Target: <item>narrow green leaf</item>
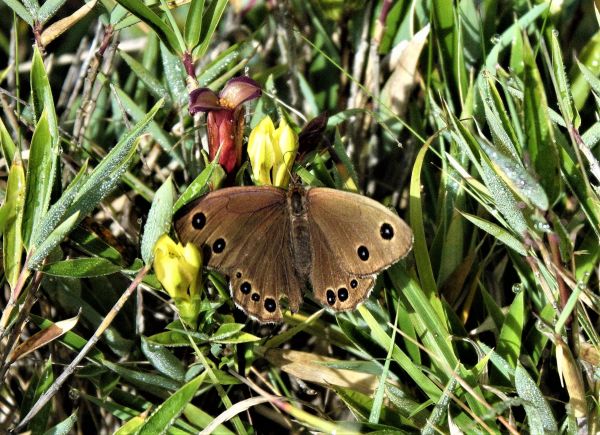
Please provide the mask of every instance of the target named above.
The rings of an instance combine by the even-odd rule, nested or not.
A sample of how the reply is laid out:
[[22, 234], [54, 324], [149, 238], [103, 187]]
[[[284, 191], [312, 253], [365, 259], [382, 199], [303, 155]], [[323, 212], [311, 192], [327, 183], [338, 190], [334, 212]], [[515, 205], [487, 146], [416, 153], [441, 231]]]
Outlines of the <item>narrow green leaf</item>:
[[489, 165], [494, 171], [505, 183], [523, 202], [532, 204], [545, 212], [549, 206], [549, 201], [545, 191], [539, 183], [528, 173], [519, 160], [493, 148], [483, 141], [480, 146], [487, 156]]
[[485, 60], [485, 67], [488, 71], [493, 73], [496, 69], [496, 66], [500, 63], [499, 60], [500, 53], [513, 42], [516, 32], [520, 32], [524, 29], [528, 28], [530, 24], [536, 20], [549, 9], [550, 5], [546, 3], [542, 3], [532, 7], [529, 11], [520, 17], [498, 37], [496, 38], [496, 43], [490, 51]]
[[516, 365], [515, 376], [515, 385], [517, 393], [524, 402], [524, 406], [528, 420], [528, 432], [535, 435], [541, 435], [549, 433], [558, 433], [558, 425], [549, 404], [537, 385], [520, 363]]
[[55, 171], [58, 156], [53, 146], [47, 118], [46, 111], [44, 111], [41, 116], [37, 124], [32, 137], [29, 159], [27, 171], [27, 193], [23, 226], [23, 239], [26, 246], [30, 246], [30, 241], [32, 233], [48, 210], [54, 181]]
[[210, 165], [206, 166], [202, 172], [193, 180], [176, 202], [173, 208], [174, 213], [184, 205], [196, 198], [208, 192], [209, 186], [209, 182], [212, 178], [215, 171], [219, 172], [223, 172], [222, 168], [215, 159]]
[[463, 212], [459, 212], [468, 220], [479, 228], [486, 232], [523, 256], [527, 255], [527, 251], [524, 244], [503, 228], [486, 220], [480, 218], [476, 216]]
[[2, 208], [3, 219], [0, 219], [2, 237], [4, 274], [11, 288], [15, 287], [21, 268], [21, 263], [23, 247], [22, 232], [22, 226], [26, 192], [26, 188], [25, 175], [22, 163], [19, 159], [15, 159], [11, 166], [7, 181], [5, 202]]
[[38, 19], [42, 24], [47, 22], [50, 18], [54, 16], [67, 0], [46, 0], [41, 6], [38, 12]]
[[561, 52], [560, 45], [558, 39], [558, 34], [556, 30], [554, 30], [551, 35], [551, 44], [552, 66], [555, 80], [553, 83], [555, 83], [559, 106], [564, 119], [572, 127], [579, 128], [580, 122], [580, 118], [572, 97], [571, 92], [566, 74]]
[[168, 107], [172, 105], [171, 97], [168, 92], [162, 84], [157, 78], [155, 74], [150, 71], [142, 64], [125, 52], [121, 51], [119, 53], [121, 57], [129, 66], [135, 74], [144, 84], [147, 91], [159, 100], [161, 98], [165, 100], [165, 105]]
[[205, 0], [192, 0], [189, 9], [185, 24], [184, 35], [187, 51], [191, 53], [194, 48], [196, 47], [200, 40], [200, 36], [202, 28], [202, 19], [204, 14]]
[[564, 307], [560, 314], [559, 318], [554, 326], [554, 330], [556, 334], [560, 334], [564, 333], [563, 328], [569, 317], [573, 312], [577, 303], [579, 300], [579, 296], [585, 287], [585, 285], [577, 285], [575, 289], [571, 294]]
[[[52, 356], [43, 365], [39, 374], [36, 372], [31, 382], [30, 382], [20, 411], [22, 415], [26, 415], [33, 405], [46, 390], [50, 387], [54, 380]], [[28, 428], [32, 434], [39, 433], [43, 433], [48, 424], [48, 417], [51, 410], [51, 404], [49, 403], [28, 423]]]
[[201, 58], [205, 55], [209, 45], [211, 43], [212, 37], [220, 21], [228, 2], [227, 0], [213, 0], [203, 15], [203, 22], [201, 28], [200, 45], [192, 52], [195, 59]]
[[117, 0], [117, 2], [142, 21], [154, 30], [163, 43], [167, 46], [169, 50], [178, 55], [181, 56], [185, 47], [181, 47], [177, 38], [174, 32], [158, 15], [142, 2], [135, 0]]
[[161, 373], [166, 376], [177, 381], [182, 382], [185, 377], [185, 369], [180, 359], [178, 358], [165, 347], [152, 342], [141, 336], [141, 347], [142, 351], [150, 363], [155, 368]]
[[86, 179], [87, 162], [82, 165], [80, 170], [76, 176], [65, 190], [60, 198], [52, 205], [48, 211], [42, 218], [40, 224], [35, 226], [32, 231], [31, 242], [31, 246], [37, 246], [52, 232], [64, 217], [68, 208], [69, 208], [83, 183]]
[[186, 74], [181, 59], [165, 49], [164, 44], [160, 44], [160, 54], [167, 87], [173, 101], [174, 101], [180, 106], [184, 106], [189, 103], [189, 94], [186, 85]]
[[[203, 411], [202, 409], [191, 404], [188, 404], [184, 409], [183, 413], [188, 421], [196, 426], [201, 428], [205, 428], [212, 423], [215, 417]], [[234, 435], [234, 433], [222, 425], [217, 426], [212, 434], [219, 435]]]
[[80, 258], [61, 261], [48, 264], [43, 267], [42, 271], [48, 275], [77, 278], [86, 278], [107, 275], [121, 271], [121, 266], [116, 265], [109, 261], [102, 258]]
[[28, 266], [31, 269], [37, 269], [52, 250], [59, 245], [76, 225], [79, 219], [79, 212], [76, 212], [59, 225], [56, 228], [49, 236], [36, 247], [29, 261]]
[[17, 0], [4, 0], [4, 3], [11, 9], [24, 21], [32, 28], [34, 24], [34, 18], [33, 14], [24, 7], [23, 3]]
[[46, 113], [49, 131], [52, 138], [52, 145], [54, 152], [58, 154], [59, 133], [58, 128], [58, 119], [56, 114], [52, 91], [40, 52], [36, 45], [32, 61], [30, 80], [34, 114], [36, 121], [40, 119], [44, 110]]
[[479, 340], [477, 343], [484, 353], [489, 356], [489, 360], [508, 381], [513, 382], [514, 378], [515, 370], [514, 366], [508, 363], [506, 359], [501, 356], [493, 349], [488, 346], [484, 343]]
[[[172, 137], [161, 127], [155, 121], [151, 120], [147, 127], [148, 133], [160, 144], [163, 149], [182, 164], [184, 164], [184, 162], [179, 152], [178, 152]], [[125, 92], [119, 87], [111, 84], [111, 86], [115, 92], [119, 101], [116, 107], [124, 107], [128, 115], [137, 122], [142, 122], [147, 116], [147, 112], [132, 100], [131, 96]], [[108, 84], [108, 80], [104, 77], [99, 78], [104, 84]], [[150, 110], [154, 112], [159, 102], [162, 107], [162, 99]]]
[[576, 109], [582, 109], [590, 93], [590, 88], [589, 79], [582, 74], [581, 68], [582, 64], [589, 72], [592, 77], [596, 78], [600, 73], [600, 64], [598, 60], [600, 57], [600, 31], [598, 31], [589, 40], [578, 54], [577, 66], [573, 65], [569, 75], [571, 78], [571, 91]]
[[202, 383], [206, 375], [203, 373], [190, 381], [183, 386], [160, 405], [157, 409], [144, 423], [138, 430], [138, 435], [153, 435], [166, 432], [171, 427], [175, 420], [183, 411], [186, 406], [190, 403], [199, 387]]
[[212, 84], [216, 82], [220, 84], [220, 78], [224, 76], [243, 60], [251, 55], [254, 44], [244, 42], [240, 42], [230, 47], [226, 50], [220, 53], [217, 58], [207, 65], [201, 72], [197, 78], [200, 87], [209, 87], [214, 90], [218, 88]]
[[437, 285], [434, 277], [426, 242], [425, 232], [421, 200], [421, 173], [428, 148], [427, 144], [420, 149], [414, 164], [411, 177], [410, 190], [410, 225], [413, 231], [414, 237], [414, 245], [413, 250], [421, 284], [422, 289], [430, 300], [434, 298], [437, 293]]
[[441, 363], [441, 367], [454, 367], [459, 363], [452, 347], [448, 340], [450, 333], [447, 326], [448, 322], [444, 311], [437, 308], [437, 306], [442, 306], [437, 295], [433, 299], [419, 287], [418, 282], [407, 274], [400, 266], [396, 266], [389, 269], [388, 274], [396, 289], [402, 289], [403, 296], [406, 297], [407, 305], [410, 305], [414, 314], [411, 319], [418, 336], [424, 342], [428, 349], [438, 357], [436, 365]]
[[548, 104], [543, 83], [538, 70], [533, 51], [529, 44], [528, 38], [524, 37], [524, 98], [524, 119], [525, 143], [537, 175], [550, 202], [554, 201], [560, 191], [560, 176], [558, 152], [548, 114]]
[[375, 424], [379, 423], [380, 418], [384, 403], [384, 398], [385, 388], [390, 372], [390, 365], [392, 358], [393, 346], [396, 341], [396, 334], [398, 329], [399, 311], [398, 306], [401, 304], [398, 302], [396, 309], [396, 315], [390, 343], [387, 350], [387, 354], [381, 375], [378, 382], [378, 385], [373, 398], [373, 405], [369, 417], [369, 422]]
[[490, 192], [494, 192], [493, 198], [494, 204], [497, 209], [507, 222], [511, 231], [515, 234], [525, 234], [528, 229], [527, 222], [518, 202], [512, 193], [503, 181], [489, 165], [487, 164], [487, 160], [482, 162], [481, 171], [481, 175], [487, 188]]
[[421, 433], [423, 435], [433, 435], [437, 433], [435, 428], [440, 426], [447, 414], [449, 406], [458, 386], [458, 382], [456, 378], [453, 377], [448, 381], [440, 398], [436, 403], [430, 415], [427, 420], [426, 426], [422, 428]]
[[432, 5], [433, 24], [432, 31], [435, 40], [439, 40], [441, 54], [444, 60], [442, 63], [443, 67], [443, 74], [448, 82], [454, 83], [452, 87], [458, 92], [462, 102], [464, 100], [468, 86], [466, 69], [463, 55], [464, 47], [461, 46], [460, 41], [462, 39], [461, 30], [456, 18], [457, 12], [452, 2], [448, 2], [444, 0], [433, 0]]
[[161, 99], [142, 119], [127, 132], [115, 146], [102, 160], [85, 181], [78, 191], [73, 203], [66, 213], [68, 215], [76, 210], [79, 211], [81, 219], [91, 212], [104, 197], [110, 193], [117, 185], [120, 181], [120, 178], [127, 169], [136, 151], [136, 144], [139, 137], [145, 131], [155, 115], [162, 105], [163, 101]]
[[125, 380], [139, 386], [144, 389], [162, 395], [171, 391], [177, 390], [181, 386], [180, 382], [171, 379], [155, 373], [145, 372], [138, 369], [134, 369], [128, 368], [120, 364], [117, 364], [107, 361], [102, 362], [105, 366], [119, 375]]
[[[438, 400], [442, 391], [439, 388], [423, 371], [420, 367], [416, 366], [404, 352], [394, 343], [392, 357], [408, 375], [431, 400]], [[359, 307], [359, 311], [370, 330], [370, 334], [375, 341], [384, 349], [388, 349], [391, 343], [391, 338], [384, 330], [380, 324], [363, 305]]]
[[560, 147], [561, 152], [562, 172], [570, 189], [576, 196], [584, 212], [589, 220], [593, 223], [591, 227], [598, 237], [600, 237], [600, 199], [589, 183], [589, 181], [582, 172], [576, 158], [568, 148], [567, 150], [566, 145]]
[[486, 116], [494, 142], [505, 154], [518, 159], [518, 153], [516, 147], [518, 143], [518, 139], [510, 119], [505, 109], [501, 98], [495, 86], [495, 82], [489, 74], [485, 74], [486, 80], [482, 81], [484, 85], [481, 90]]
[[514, 299], [507, 314], [498, 339], [497, 353], [509, 362], [512, 367], [516, 367], [521, 350], [522, 333], [525, 320], [524, 297], [525, 292], [521, 291]]
[[16, 147], [14, 143], [1, 118], [0, 119], [0, 148], [3, 156], [6, 161], [7, 168], [11, 166], [16, 151]]
[[104, 258], [114, 264], [121, 265], [125, 264], [124, 260], [119, 251], [98, 236], [93, 232], [79, 226], [69, 236], [70, 241], [74, 244], [83, 252], [91, 256]]
[[141, 243], [141, 254], [142, 258], [146, 264], [151, 264], [154, 257], [154, 247], [157, 241], [163, 234], [168, 233], [171, 226], [173, 205], [174, 201], [174, 189], [170, 176], [161, 187], [157, 191], [151, 206], [145, 226]]
[[77, 416], [75, 412], [69, 416], [69, 417], [45, 432], [44, 431], [44, 435], [69, 435], [72, 431], [77, 421]]

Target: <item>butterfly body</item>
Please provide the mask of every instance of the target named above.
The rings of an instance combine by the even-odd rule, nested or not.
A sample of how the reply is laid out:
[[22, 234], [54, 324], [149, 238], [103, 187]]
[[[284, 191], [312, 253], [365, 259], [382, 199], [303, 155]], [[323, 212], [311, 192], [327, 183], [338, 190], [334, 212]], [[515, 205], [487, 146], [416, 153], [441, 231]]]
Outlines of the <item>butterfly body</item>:
[[294, 258], [294, 265], [296, 273], [299, 279], [305, 283], [309, 278], [310, 269], [312, 257], [310, 247], [311, 245], [305, 189], [301, 186], [292, 186], [288, 192], [287, 196], [291, 229], [291, 251]]
[[286, 299], [289, 310], [298, 311], [302, 298], [302, 290], [310, 283], [316, 300], [326, 307], [338, 311], [352, 310], [367, 297], [374, 285], [377, 274], [406, 255], [412, 247], [412, 231], [395, 213], [373, 200], [357, 194], [326, 188], [307, 188], [293, 184], [288, 191], [271, 186], [230, 187], [212, 192], [183, 207], [175, 216], [175, 228], [182, 243], [191, 242], [202, 248], [206, 266], [229, 276], [232, 297], [236, 304], [251, 316], [263, 322], [276, 322], [282, 319], [281, 300]]

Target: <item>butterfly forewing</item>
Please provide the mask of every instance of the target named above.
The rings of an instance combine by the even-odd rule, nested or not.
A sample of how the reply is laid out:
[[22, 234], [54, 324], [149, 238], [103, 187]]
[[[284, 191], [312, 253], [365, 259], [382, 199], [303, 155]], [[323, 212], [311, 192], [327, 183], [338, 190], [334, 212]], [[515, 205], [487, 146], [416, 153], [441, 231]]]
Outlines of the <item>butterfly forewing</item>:
[[187, 206], [175, 215], [175, 228], [182, 243], [192, 242], [203, 250], [205, 263], [208, 267], [222, 272], [229, 276], [232, 296], [237, 305], [250, 315], [264, 322], [274, 322], [282, 319], [280, 298], [286, 297], [290, 308], [297, 311], [301, 297], [301, 286], [295, 276], [290, 251], [290, 234], [286, 195], [285, 191], [272, 187], [236, 187], [223, 189], [210, 193]]
[[324, 305], [340, 311], [353, 309], [368, 296], [374, 285], [376, 274], [403, 258], [412, 248], [412, 231], [396, 214], [377, 202], [361, 195], [325, 188], [313, 188], [307, 191], [308, 218], [313, 260], [312, 264], [311, 281], [315, 297]]

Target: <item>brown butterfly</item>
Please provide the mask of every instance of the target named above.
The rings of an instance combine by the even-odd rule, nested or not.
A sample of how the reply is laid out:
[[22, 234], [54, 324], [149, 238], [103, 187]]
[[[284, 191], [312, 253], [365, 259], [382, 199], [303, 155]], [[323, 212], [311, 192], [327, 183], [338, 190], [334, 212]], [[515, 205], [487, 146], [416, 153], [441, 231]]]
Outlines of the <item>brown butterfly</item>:
[[288, 191], [273, 186], [231, 187], [212, 192], [183, 207], [175, 214], [175, 228], [182, 243], [190, 242], [204, 250], [204, 262], [208, 268], [224, 273], [229, 277], [231, 295], [236, 304], [250, 316], [262, 322], [277, 322], [282, 320], [281, 301], [284, 297], [291, 312], [298, 311], [302, 298], [302, 290], [310, 281], [315, 299], [324, 306], [335, 311], [353, 310], [366, 299], [374, 286], [377, 274], [408, 254], [412, 246], [413, 237], [411, 228], [394, 213], [376, 201], [357, 194], [326, 188], [307, 188], [293, 184]]

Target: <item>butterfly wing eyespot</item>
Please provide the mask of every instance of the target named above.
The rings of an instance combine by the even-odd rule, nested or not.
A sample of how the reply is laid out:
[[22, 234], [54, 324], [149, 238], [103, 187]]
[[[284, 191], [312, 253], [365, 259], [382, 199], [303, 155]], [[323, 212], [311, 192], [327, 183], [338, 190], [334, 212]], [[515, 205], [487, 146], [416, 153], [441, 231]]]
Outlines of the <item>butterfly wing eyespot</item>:
[[358, 277], [354, 277], [349, 274], [342, 274], [337, 270], [331, 270], [328, 274], [326, 270], [320, 270], [316, 275], [312, 274], [312, 285], [314, 298], [323, 306], [329, 309], [339, 312], [355, 310], [354, 309], [368, 298], [376, 282], [376, 276]]

